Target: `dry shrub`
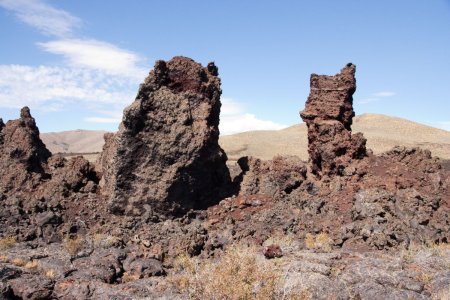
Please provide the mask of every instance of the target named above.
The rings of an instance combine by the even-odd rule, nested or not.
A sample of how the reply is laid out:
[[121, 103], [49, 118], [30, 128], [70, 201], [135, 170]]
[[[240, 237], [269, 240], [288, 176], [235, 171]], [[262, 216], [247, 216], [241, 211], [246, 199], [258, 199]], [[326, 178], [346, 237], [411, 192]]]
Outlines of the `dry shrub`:
[[26, 263], [23, 259], [19, 258], [14, 258], [12, 261], [12, 265], [13, 263], [16, 267], [17, 266], [21, 267], [25, 265]]
[[55, 271], [53, 269], [49, 269], [51, 270], [47, 270], [45, 273], [45, 276], [50, 279], [53, 279], [56, 275]]
[[280, 272], [276, 270], [270, 262], [263, 259], [258, 259], [255, 249], [250, 247], [237, 247], [225, 251], [221, 257], [213, 261], [209, 260], [201, 261], [195, 258], [191, 258], [187, 255], [180, 255], [176, 260], [174, 266], [174, 274], [170, 275], [168, 279], [170, 284], [180, 293], [187, 295], [192, 299], [227, 299], [231, 300], [250, 299], [277, 299], [281, 297], [282, 283], [282, 276]]
[[0, 238], [0, 250], [4, 250], [13, 247], [17, 242], [16, 237], [12, 236], [8, 236], [6, 237]]
[[105, 249], [113, 247], [118, 246], [121, 240], [117, 237], [112, 235], [97, 233], [92, 236], [92, 240], [95, 247], [105, 248]]
[[73, 257], [75, 257], [83, 248], [85, 243], [85, 239], [79, 236], [78, 236], [71, 238], [69, 237], [64, 240], [64, 247], [69, 254]]
[[123, 283], [134, 281], [140, 278], [140, 276], [135, 274], [131, 274], [127, 272], [124, 272], [123, 277], [122, 275], [122, 279]]
[[445, 256], [450, 250], [450, 244], [446, 243], [438, 243], [427, 241], [423, 243], [419, 243], [411, 242], [408, 247], [408, 248], [401, 251], [401, 257], [407, 262], [412, 262], [415, 258], [420, 252], [429, 252], [433, 255], [440, 257]]
[[30, 269], [34, 269], [38, 268], [39, 264], [40, 263], [36, 260], [32, 260], [28, 262], [24, 265], [25, 268]]
[[318, 234], [315, 237], [313, 234], [307, 233], [305, 237], [305, 245], [307, 249], [312, 249], [321, 251], [325, 252], [329, 252], [332, 251], [332, 239], [326, 233], [322, 233]]
[[265, 247], [273, 244], [276, 245], [280, 246], [284, 254], [285, 253], [292, 252], [297, 249], [298, 249], [298, 244], [297, 239], [294, 235], [290, 234], [274, 234], [269, 237], [263, 244]]

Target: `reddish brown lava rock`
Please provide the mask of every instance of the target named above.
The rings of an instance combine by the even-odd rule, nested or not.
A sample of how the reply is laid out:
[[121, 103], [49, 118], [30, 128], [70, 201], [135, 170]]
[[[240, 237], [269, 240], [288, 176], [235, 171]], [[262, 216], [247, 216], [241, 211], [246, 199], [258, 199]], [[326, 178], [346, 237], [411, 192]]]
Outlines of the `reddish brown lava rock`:
[[264, 256], [268, 259], [279, 258], [283, 256], [282, 250], [280, 246], [275, 244], [271, 244], [264, 248]]
[[56, 196], [56, 195], [66, 197], [71, 193], [86, 192], [94, 192], [98, 181], [97, 175], [92, 164], [81, 156], [74, 157], [68, 160], [58, 155], [51, 157], [48, 162], [48, 167], [51, 174], [51, 179], [43, 186], [43, 190], [45, 190], [47, 197], [45, 198], [50, 198]]
[[276, 198], [282, 194], [288, 194], [293, 190], [300, 186], [302, 182], [306, 179], [306, 165], [302, 160], [295, 156], [277, 156], [272, 159], [274, 160], [266, 161], [251, 157], [243, 157], [238, 160], [238, 164], [243, 171], [241, 175], [234, 180], [241, 181], [239, 194], [242, 195], [264, 194]]
[[205, 68], [191, 59], [183, 57], [175, 57], [169, 61], [157, 61], [153, 70], [141, 86], [136, 99], [124, 112], [124, 116], [118, 132], [114, 137], [108, 136], [102, 159], [103, 163], [102, 167], [105, 184], [104, 189], [110, 197], [110, 210], [116, 214], [141, 215], [145, 212], [162, 216], [177, 215], [193, 208], [203, 208], [218, 201], [221, 189], [229, 184], [230, 179], [226, 163], [226, 155], [218, 144], [219, 130], [220, 97], [221, 91], [217, 68], [212, 62]]
[[45, 165], [51, 154], [47, 149], [39, 137], [39, 131], [28, 107], [24, 107], [21, 110], [20, 119], [8, 121], [6, 125], [1, 120], [0, 125], [0, 187], [4, 193], [10, 193], [16, 191], [23, 191], [34, 189], [41, 179], [45, 177]]
[[305, 109], [301, 112], [302, 119], [306, 122], [308, 129], [308, 150], [310, 158], [311, 168], [312, 173], [316, 175], [320, 178], [323, 176], [342, 175], [346, 167], [352, 159], [358, 159], [363, 158], [366, 154], [366, 139], [359, 133], [352, 136], [351, 132], [352, 118], [354, 117], [353, 104], [353, 100], [352, 96], [356, 89], [355, 69], [355, 65], [349, 63], [342, 69], [340, 73], [334, 76], [318, 75], [312, 73], [310, 81], [311, 91], [306, 103]]
[[[104, 143], [102, 151], [97, 163], [102, 167], [102, 178], [101, 176], [100, 186], [103, 187], [105, 186], [105, 181], [107, 178], [111, 181], [113, 177], [113, 170], [114, 170], [113, 166], [114, 150], [117, 149], [117, 144], [115, 144], [116, 138], [115, 140], [116, 134], [108, 132], [104, 134], [104, 139], [105, 143]], [[108, 192], [105, 188], [102, 192]]]

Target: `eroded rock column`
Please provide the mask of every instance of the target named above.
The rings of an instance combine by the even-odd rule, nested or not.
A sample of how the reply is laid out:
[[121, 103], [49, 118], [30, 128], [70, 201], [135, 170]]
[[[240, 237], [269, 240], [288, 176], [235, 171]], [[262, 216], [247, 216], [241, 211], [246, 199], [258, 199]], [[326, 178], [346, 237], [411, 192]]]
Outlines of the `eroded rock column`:
[[351, 134], [352, 119], [355, 114], [353, 110], [353, 100], [352, 96], [356, 89], [355, 69], [355, 65], [349, 63], [339, 73], [334, 76], [312, 74], [310, 81], [310, 94], [307, 100], [305, 108], [300, 114], [308, 129], [308, 150], [310, 159], [311, 171], [320, 178], [324, 176], [341, 175], [352, 159], [360, 159], [366, 156], [366, 140], [361, 133]]
[[169, 61], [157, 61], [154, 68], [141, 86], [135, 101], [124, 112], [123, 120], [117, 134], [107, 136], [101, 160], [104, 177], [104, 192], [110, 195], [110, 211], [119, 214], [141, 215], [148, 212], [159, 215], [176, 215], [193, 208], [202, 208], [218, 201], [221, 189], [230, 183], [229, 171], [226, 167], [226, 155], [218, 144], [219, 130], [220, 97], [221, 93], [217, 67], [211, 62], [206, 68], [186, 57], [175, 57]]
[[4, 193], [8, 193], [16, 191], [29, 191], [36, 187], [42, 178], [46, 176], [44, 168], [51, 154], [39, 137], [39, 131], [34, 119], [31, 115], [28, 107], [21, 108], [20, 119], [8, 121], [5, 125], [0, 119], [0, 188]]

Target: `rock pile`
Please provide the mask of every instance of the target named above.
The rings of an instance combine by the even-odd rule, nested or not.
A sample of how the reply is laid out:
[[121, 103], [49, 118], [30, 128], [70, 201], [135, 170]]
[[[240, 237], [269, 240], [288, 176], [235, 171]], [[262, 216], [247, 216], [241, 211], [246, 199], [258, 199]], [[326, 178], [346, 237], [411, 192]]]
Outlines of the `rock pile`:
[[156, 215], [161, 216], [178, 215], [191, 209], [204, 208], [219, 201], [221, 190], [229, 184], [230, 178], [226, 163], [227, 156], [218, 144], [219, 132], [220, 97], [221, 93], [217, 67], [211, 62], [206, 68], [186, 57], [176, 57], [169, 61], [157, 61], [153, 70], [141, 86], [135, 101], [124, 112], [123, 120], [117, 134], [107, 136], [103, 155], [101, 159], [106, 191], [110, 198], [110, 209], [114, 214], [144, 215]]
[[351, 131], [352, 119], [355, 114], [353, 110], [353, 100], [352, 96], [356, 89], [355, 69], [355, 65], [349, 63], [342, 69], [340, 73], [334, 76], [320, 75], [312, 74], [310, 81], [311, 91], [306, 103], [305, 109], [301, 113], [302, 120], [306, 122], [308, 130], [308, 149], [311, 165], [311, 172], [319, 177], [325, 176], [342, 175], [345, 171], [345, 167], [349, 164], [352, 159], [360, 159], [366, 156], [366, 139], [359, 133], [352, 136]]

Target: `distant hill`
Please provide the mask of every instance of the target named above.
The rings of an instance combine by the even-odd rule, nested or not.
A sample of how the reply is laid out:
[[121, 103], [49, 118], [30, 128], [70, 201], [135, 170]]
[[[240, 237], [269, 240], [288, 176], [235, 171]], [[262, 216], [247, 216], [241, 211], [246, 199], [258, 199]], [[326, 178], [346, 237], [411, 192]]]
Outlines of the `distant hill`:
[[[450, 132], [410, 121], [405, 119], [378, 114], [364, 114], [354, 118], [354, 120], [352, 128], [353, 132], [362, 132], [368, 141], [367, 146], [377, 154], [388, 150], [397, 145], [413, 147], [417, 146], [431, 150], [433, 155], [446, 159], [450, 159]], [[257, 131], [247, 132], [221, 137], [220, 142], [231, 160], [247, 155], [252, 155], [264, 159], [269, 159], [278, 154], [289, 154], [296, 155], [307, 161], [308, 156], [307, 151], [307, 133], [306, 124], [302, 123], [282, 130], [274, 131]]]
[[46, 145], [49, 150], [53, 153], [84, 153], [101, 152], [104, 142], [103, 135], [107, 132], [105, 131], [77, 130], [71, 131], [53, 132], [45, 133], [41, 133], [40, 136], [43, 141]]
[[[405, 119], [378, 114], [364, 114], [354, 118], [353, 132], [362, 132], [368, 140], [367, 146], [377, 154], [388, 150], [397, 145], [413, 147], [417, 146], [431, 150], [434, 155], [446, 159], [450, 159], [450, 132], [410, 121]], [[307, 138], [306, 125], [302, 123], [282, 130], [273, 131], [253, 131], [220, 137], [220, 143], [231, 160], [235, 160], [241, 156], [250, 155], [264, 159], [271, 159], [274, 155], [281, 154], [296, 155], [305, 160], [307, 159]], [[42, 139], [52, 153], [60, 152], [71, 153], [101, 152], [102, 148], [104, 131], [96, 131], [77, 130], [70, 131], [41, 134]]]

